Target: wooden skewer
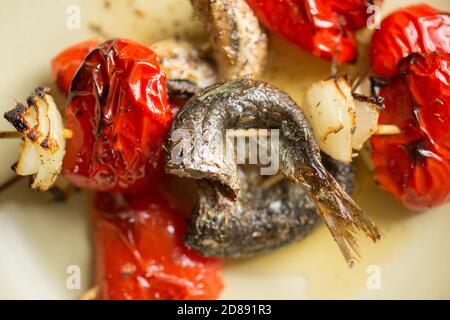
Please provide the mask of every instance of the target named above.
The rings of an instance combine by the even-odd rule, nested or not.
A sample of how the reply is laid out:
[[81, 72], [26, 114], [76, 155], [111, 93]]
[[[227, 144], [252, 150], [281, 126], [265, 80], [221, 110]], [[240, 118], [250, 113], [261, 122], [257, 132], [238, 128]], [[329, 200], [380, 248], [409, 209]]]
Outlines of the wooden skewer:
[[377, 129], [374, 134], [375, 135], [391, 135], [400, 134], [401, 132], [400, 128], [394, 125], [378, 125]]
[[0, 139], [20, 138], [24, 135], [20, 132], [16, 131], [3, 131], [1, 132], [0, 133]]
[[[231, 131], [227, 131], [227, 136], [230, 137], [250, 137], [263, 135], [268, 136], [270, 136], [270, 129], [259, 129], [254, 128], [250, 129], [236, 129]], [[263, 134], [261, 130], [266, 130], [264, 134]]]
[[[231, 131], [227, 132], [227, 136], [232, 137], [250, 137], [263, 135], [268, 136], [270, 136], [270, 129], [262, 129], [267, 131], [261, 131], [261, 129], [238, 129]], [[394, 125], [384, 124], [380, 124], [382, 125], [378, 125], [376, 130], [373, 135], [389, 135], [400, 134], [401, 132], [400, 128]]]
[[[1, 139], [22, 138], [23, 134], [23, 133], [16, 131], [0, 131], [0, 139]], [[72, 131], [69, 129], [63, 129], [62, 134], [65, 139], [71, 139], [73, 136], [73, 131]]]
[[[270, 136], [270, 129], [269, 129], [238, 129], [227, 133], [228, 136], [233, 137], [249, 137], [263, 135]], [[389, 135], [398, 134], [402, 132], [397, 126], [393, 125], [378, 125], [378, 127], [374, 134], [375, 135]], [[22, 138], [23, 133], [16, 131], [0, 131], [0, 139]], [[73, 136], [73, 132], [69, 129], [63, 129], [62, 134], [65, 139], [71, 139]], [[262, 130], [267, 130], [263, 132]]]
[[97, 298], [99, 294], [99, 287], [97, 286], [91, 288], [80, 297], [80, 300], [93, 300], [97, 299]]
[[65, 129], [67, 128], [63, 129], [62, 134], [65, 139], [71, 139], [73, 136], [73, 131], [69, 129]]
[[[261, 131], [260, 129], [239, 129], [227, 133], [228, 136], [233, 137], [250, 137], [262, 135], [264, 131], [264, 135], [269, 136], [270, 134], [270, 130]], [[393, 135], [401, 133], [401, 130], [397, 126], [393, 125], [378, 125], [378, 127], [374, 134], [375, 135]], [[282, 174], [278, 174], [266, 179], [262, 182], [261, 187], [263, 190], [267, 190], [272, 186], [278, 183], [284, 179], [284, 177]], [[0, 139], [5, 138], [20, 138], [24, 135], [20, 132], [16, 131], [4, 131], [0, 133]], [[73, 132], [69, 129], [64, 129], [62, 134], [65, 139], [69, 139], [73, 137]], [[96, 289], [95, 287], [90, 290]], [[88, 291], [86, 295], [90, 292]]]

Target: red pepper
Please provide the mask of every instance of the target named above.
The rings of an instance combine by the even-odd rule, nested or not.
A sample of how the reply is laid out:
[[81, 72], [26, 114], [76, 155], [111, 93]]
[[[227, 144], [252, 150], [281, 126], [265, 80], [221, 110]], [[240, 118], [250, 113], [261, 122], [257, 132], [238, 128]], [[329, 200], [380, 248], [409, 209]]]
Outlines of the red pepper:
[[403, 8], [392, 13], [382, 21], [380, 28], [375, 31], [371, 42], [369, 54], [373, 71], [379, 76], [390, 77], [394, 76], [398, 74], [397, 66], [400, 60], [415, 52], [417, 53], [426, 54], [433, 52], [445, 52], [450, 53], [450, 17], [449, 13], [441, 11], [425, 4], [418, 4]]
[[400, 75], [391, 79], [389, 84], [383, 86], [378, 94], [384, 98], [385, 110], [381, 113], [379, 123], [384, 124], [392, 124], [398, 126], [402, 131], [399, 135], [385, 136], [372, 136], [372, 143], [373, 151], [372, 155], [376, 171], [376, 180], [381, 186], [389, 191], [407, 207], [414, 210], [423, 210], [450, 201], [450, 130], [449, 126], [450, 120], [450, 54], [444, 53], [433, 53], [426, 56], [414, 54], [401, 61], [399, 65]]
[[185, 247], [182, 241], [182, 237], [186, 228], [184, 217], [171, 207], [158, 192], [154, 191], [150, 193], [127, 195], [118, 194], [98, 193], [95, 200], [94, 217], [94, 225], [96, 249], [96, 280], [100, 287], [101, 299], [216, 299], [223, 288], [220, 272], [223, 260], [203, 257]]
[[58, 87], [63, 93], [68, 94], [72, 80], [77, 70], [88, 53], [92, 51], [101, 41], [95, 40], [87, 40], [67, 48], [58, 54], [52, 61], [51, 67], [52, 69], [52, 79], [56, 82]]
[[[246, 0], [258, 18], [269, 30], [278, 34], [309, 52], [324, 59], [331, 60], [334, 56], [337, 62], [354, 62], [357, 57], [357, 46], [353, 32], [366, 26], [370, 14], [368, 10], [369, 2], [365, 0], [342, 0], [338, 1], [316, 0]], [[376, 0], [373, 4], [381, 5], [382, 0]]]
[[421, 130], [425, 132], [436, 149], [450, 160], [450, 53], [432, 53], [425, 57], [421, 55], [416, 55], [409, 58], [414, 60], [409, 64], [405, 70], [401, 70], [402, 74], [406, 79], [414, 102], [415, 111]]
[[137, 192], [157, 185], [163, 176], [163, 146], [172, 118], [171, 111], [167, 101], [165, 77], [158, 66], [156, 53], [145, 46], [129, 40], [115, 39], [106, 42], [95, 48], [85, 59], [72, 81], [66, 113], [66, 126], [74, 132], [74, 137], [67, 142], [62, 172], [66, 178], [79, 187], [112, 192]]

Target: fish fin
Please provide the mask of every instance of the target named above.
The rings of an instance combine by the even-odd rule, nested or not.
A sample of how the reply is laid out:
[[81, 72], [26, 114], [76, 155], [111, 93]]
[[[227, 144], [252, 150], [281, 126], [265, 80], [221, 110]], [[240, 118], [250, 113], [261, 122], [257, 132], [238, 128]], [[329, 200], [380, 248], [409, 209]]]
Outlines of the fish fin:
[[379, 231], [372, 221], [366, 216], [362, 210], [342, 188], [332, 179], [327, 179], [326, 183], [321, 186], [321, 191], [317, 194], [311, 193], [311, 198], [315, 204], [316, 208], [322, 217], [350, 268], [360, 257], [359, 250], [355, 235], [358, 230], [362, 230], [369, 237], [375, 242], [380, 239], [381, 235]]

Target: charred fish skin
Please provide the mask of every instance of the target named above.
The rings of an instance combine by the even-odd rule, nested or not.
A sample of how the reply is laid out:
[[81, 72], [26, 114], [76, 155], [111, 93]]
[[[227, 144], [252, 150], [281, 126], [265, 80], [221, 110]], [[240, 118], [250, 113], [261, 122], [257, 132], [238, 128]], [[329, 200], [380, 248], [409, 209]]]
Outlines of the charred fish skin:
[[177, 88], [177, 85], [185, 90], [191, 88], [187, 85], [194, 83], [200, 88], [203, 88], [217, 82], [217, 78], [216, 71], [213, 65], [204, 58], [200, 49], [193, 44], [185, 40], [177, 39], [166, 39], [155, 43], [151, 47], [158, 55], [158, 62], [162, 70], [168, 79], [173, 82], [171, 87]]
[[217, 183], [211, 181], [199, 180], [198, 206], [191, 217], [188, 231], [185, 237], [185, 245], [207, 256], [234, 258], [248, 256], [269, 251], [286, 244], [306, 237], [320, 222], [320, 218], [305, 196], [305, 192], [300, 186], [283, 181], [268, 190], [254, 189], [249, 190], [253, 183], [243, 184], [237, 201], [233, 200]]
[[178, 101], [186, 101], [193, 96], [200, 92], [200, 87], [198, 87], [196, 83], [189, 80], [181, 79], [167, 79], [166, 82], [168, 98]]
[[[271, 128], [280, 129], [280, 172], [291, 182], [302, 186], [325, 222], [347, 261], [350, 265], [358, 253], [353, 233], [358, 229], [362, 230], [375, 241], [380, 237], [378, 230], [323, 166], [318, 146], [314, 138], [309, 124], [300, 108], [287, 94], [268, 84], [245, 77], [240, 79], [213, 85], [203, 90], [196, 96], [190, 99], [174, 120], [166, 147], [168, 154], [165, 170], [169, 173], [198, 180], [203, 179], [214, 183], [215, 188], [234, 201], [239, 198], [240, 186], [237, 167], [234, 158], [224, 151], [223, 142], [227, 128]], [[190, 147], [196, 153], [191, 157], [183, 158], [186, 147]], [[210, 217], [200, 217], [196, 215], [197, 219], [203, 219], [205, 224]], [[227, 224], [228, 215], [222, 217]], [[202, 212], [202, 207], [197, 207], [198, 213]]]
[[246, 75], [253, 74], [256, 78], [261, 74], [267, 57], [267, 37], [259, 24], [258, 20], [248, 5], [245, 0], [191, 0], [195, 12], [210, 34], [213, 51], [218, 68], [220, 78], [224, 80], [236, 79]]
[[[214, 182], [202, 180], [198, 182], [199, 187], [197, 207], [190, 219], [189, 228], [185, 238], [185, 242], [187, 246], [207, 256], [235, 258], [260, 254], [302, 239], [309, 235], [321, 222], [320, 216], [316, 211], [314, 205], [309, 199], [305, 189], [300, 185], [283, 180], [267, 189], [261, 187], [263, 179], [256, 167], [248, 167], [239, 169], [239, 179], [241, 188], [237, 201], [233, 200]], [[354, 174], [352, 165], [335, 160], [323, 154], [324, 164], [347, 193], [351, 195], [354, 185]]]
[[[289, 179], [295, 182], [303, 179], [300, 173], [307, 172], [309, 176], [326, 175], [326, 171], [321, 164], [320, 152], [304, 114], [294, 101], [285, 93], [266, 83], [247, 78], [215, 84], [203, 90], [188, 102], [173, 121], [166, 147], [170, 152], [166, 164], [166, 171], [173, 174], [199, 179], [206, 178], [221, 182], [223, 188], [227, 189], [236, 196], [239, 191], [237, 168], [234, 157], [227, 154], [224, 142], [226, 135], [226, 129], [271, 128], [279, 129], [283, 134], [280, 138], [280, 155], [282, 159], [280, 171]], [[195, 152], [194, 156], [185, 158], [177, 153], [180, 142], [192, 146]], [[177, 139], [179, 132], [186, 133], [183, 140]], [[184, 158], [183, 163], [175, 163], [174, 159]]]
[[203, 57], [202, 50], [186, 40], [176, 39], [166, 39], [155, 43], [151, 47], [158, 55], [158, 62], [167, 79], [166, 82], [167, 86], [168, 96], [172, 100], [180, 102], [183, 104], [191, 97], [196, 94], [203, 88], [217, 82], [216, 68]]

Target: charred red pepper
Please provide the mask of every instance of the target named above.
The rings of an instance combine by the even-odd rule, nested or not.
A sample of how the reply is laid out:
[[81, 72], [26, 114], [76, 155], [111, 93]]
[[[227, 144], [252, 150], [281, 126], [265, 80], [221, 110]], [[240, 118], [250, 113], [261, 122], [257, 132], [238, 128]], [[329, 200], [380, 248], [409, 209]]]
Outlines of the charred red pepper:
[[405, 78], [409, 87], [414, 103], [414, 110], [420, 126], [421, 130], [425, 132], [436, 149], [450, 160], [450, 53], [432, 53], [425, 57], [418, 54], [410, 57], [411, 63], [407, 64], [407, 68], [399, 70]]
[[51, 67], [52, 69], [52, 77], [61, 91], [66, 94], [69, 92], [71, 82], [77, 70], [86, 56], [101, 42], [97, 40], [87, 40], [67, 48], [58, 54], [52, 61]]
[[406, 206], [412, 209], [421, 210], [442, 204], [450, 200], [450, 182], [447, 178], [450, 173], [450, 100], [450, 18], [449, 14], [424, 4], [420, 4], [407, 7], [396, 11], [383, 20], [381, 27], [374, 33], [370, 50], [371, 67], [378, 76], [391, 77], [388, 84], [383, 86], [379, 93], [385, 100], [385, 108], [380, 117], [380, 123], [397, 125], [403, 133], [393, 136], [376, 136], [372, 137], [373, 157], [376, 169], [376, 178], [380, 185], [392, 193]]
[[102, 299], [216, 299], [222, 290], [223, 285], [220, 273], [222, 265], [222, 260], [203, 257], [185, 247], [182, 241], [182, 237], [186, 228], [185, 218], [169, 205], [162, 195], [156, 192], [130, 195], [98, 193], [95, 200], [94, 219], [94, 225], [96, 249], [96, 279], [100, 289]]
[[155, 53], [147, 47], [129, 40], [115, 39], [106, 42], [95, 48], [85, 59], [72, 81], [66, 113], [66, 126], [74, 132], [74, 137], [67, 142], [63, 168], [63, 175], [77, 186], [101, 191], [122, 192], [137, 192], [156, 185], [163, 176], [163, 151], [162, 146], [172, 119], [171, 111], [167, 101], [165, 76], [160, 70]]
[[[357, 54], [357, 46], [353, 32], [366, 26], [369, 16], [368, 7], [372, 2], [365, 0], [344, 0], [338, 1], [316, 0], [246, 0], [262, 23], [270, 30], [281, 35], [290, 41], [311, 53], [322, 58], [330, 60], [334, 58], [340, 62], [352, 62], [356, 60]], [[371, 4], [381, 5], [382, 0], [374, 0]]]
[[380, 28], [375, 31], [371, 42], [369, 54], [373, 71], [379, 76], [390, 77], [394, 76], [398, 74], [397, 66], [400, 60], [415, 52], [425, 54], [433, 52], [445, 52], [450, 53], [450, 16], [448, 12], [443, 12], [428, 5], [424, 4], [419, 4], [400, 9], [392, 13], [382, 21]]
[[378, 93], [384, 98], [385, 109], [380, 116], [380, 124], [394, 124], [402, 130], [401, 134], [389, 136], [372, 136], [372, 143], [373, 151], [372, 155], [376, 170], [376, 180], [381, 186], [389, 191], [407, 207], [416, 210], [423, 210], [450, 201], [450, 132], [450, 92], [449, 88], [450, 78], [450, 54], [444, 53], [432, 53], [426, 56], [415, 54], [409, 56], [401, 61], [399, 65], [400, 75], [391, 79], [389, 84], [383, 85]]

